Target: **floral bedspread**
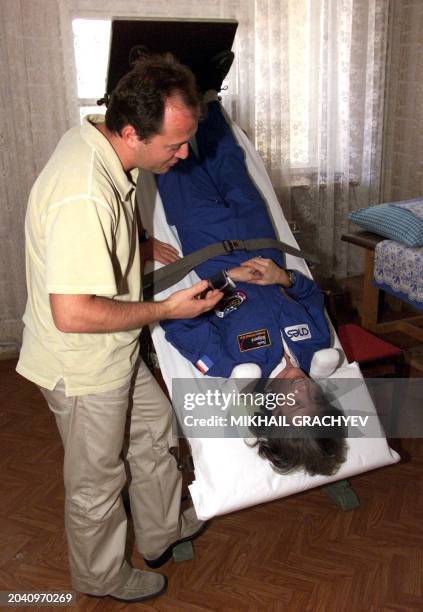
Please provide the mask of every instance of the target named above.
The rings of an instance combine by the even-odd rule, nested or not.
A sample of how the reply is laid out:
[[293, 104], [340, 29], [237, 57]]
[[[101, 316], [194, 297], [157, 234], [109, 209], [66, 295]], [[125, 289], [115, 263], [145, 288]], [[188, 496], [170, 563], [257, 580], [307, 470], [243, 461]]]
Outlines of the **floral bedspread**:
[[392, 240], [384, 240], [376, 245], [375, 252], [374, 277], [374, 285], [378, 288], [388, 292], [401, 299], [410, 303], [418, 308], [423, 310], [423, 247], [415, 248], [408, 247]]

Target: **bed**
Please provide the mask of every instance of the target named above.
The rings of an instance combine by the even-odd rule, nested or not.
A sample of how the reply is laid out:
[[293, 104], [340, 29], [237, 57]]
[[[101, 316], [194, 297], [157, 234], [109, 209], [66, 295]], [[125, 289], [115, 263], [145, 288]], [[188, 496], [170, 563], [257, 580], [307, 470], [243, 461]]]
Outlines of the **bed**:
[[[395, 332], [402, 332], [423, 343], [423, 332], [420, 325], [423, 318], [422, 314], [412, 315], [404, 315], [393, 321], [379, 321], [379, 310], [380, 292], [386, 292], [399, 299], [407, 302], [419, 310], [423, 310], [423, 299], [420, 278], [423, 265], [423, 248], [412, 248], [391, 240], [387, 240], [382, 236], [371, 231], [361, 230], [341, 235], [341, 240], [365, 249], [365, 270], [363, 282], [363, 293], [360, 308], [361, 324], [365, 329], [380, 334]], [[421, 364], [417, 361], [414, 365], [421, 370]], [[402, 276], [406, 281], [402, 292]], [[408, 286], [408, 296], [406, 286]]]

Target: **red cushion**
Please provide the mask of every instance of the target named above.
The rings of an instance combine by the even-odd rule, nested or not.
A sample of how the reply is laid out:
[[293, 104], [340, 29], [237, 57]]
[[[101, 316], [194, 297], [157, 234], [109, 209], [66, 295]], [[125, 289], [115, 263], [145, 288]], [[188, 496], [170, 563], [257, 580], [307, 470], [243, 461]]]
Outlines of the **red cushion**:
[[379, 338], [357, 325], [351, 324], [347, 324], [339, 327], [337, 332], [342, 346], [349, 362], [354, 361], [362, 363], [395, 356], [401, 354], [403, 351], [397, 347]]

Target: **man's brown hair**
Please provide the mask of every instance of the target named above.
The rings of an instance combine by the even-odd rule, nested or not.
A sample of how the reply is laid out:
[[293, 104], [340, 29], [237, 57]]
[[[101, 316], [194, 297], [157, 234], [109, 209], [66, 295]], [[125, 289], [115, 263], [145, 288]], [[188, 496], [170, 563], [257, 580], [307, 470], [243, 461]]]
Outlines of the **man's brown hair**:
[[119, 133], [125, 125], [131, 125], [135, 130], [139, 139], [144, 140], [160, 132], [162, 128], [166, 99], [175, 94], [180, 95], [183, 102], [195, 115], [199, 116], [200, 102], [196, 87], [195, 77], [188, 67], [181, 65], [171, 54], [146, 56], [137, 61], [133, 69], [122, 78], [111, 95], [106, 114], [106, 126], [110, 131]]

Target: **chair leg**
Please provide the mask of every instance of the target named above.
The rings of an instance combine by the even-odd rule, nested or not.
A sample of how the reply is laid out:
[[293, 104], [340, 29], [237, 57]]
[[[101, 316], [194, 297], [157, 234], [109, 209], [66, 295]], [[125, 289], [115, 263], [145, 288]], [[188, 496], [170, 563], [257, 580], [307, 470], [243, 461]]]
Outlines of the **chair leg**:
[[400, 433], [401, 429], [400, 424], [400, 413], [401, 409], [404, 405], [408, 390], [410, 369], [409, 364], [406, 362], [404, 353], [402, 353], [396, 357], [394, 362], [395, 370], [392, 380], [393, 387], [389, 423], [389, 429], [386, 433], [388, 438], [394, 438], [401, 437]]
[[174, 561], [179, 563], [185, 561], [190, 560], [194, 558], [194, 554], [192, 542], [188, 541], [189, 542], [184, 542], [174, 547], [172, 552]]
[[394, 358], [394, 367], [395, 375], [399, 378], [409, 378], [410, 372], [410, 367], [405, 358], [404, 352], [403, 352]]
[[322, 486], [321, 490], [327, 494], [335, 503], [339, 507], [343, 510], [346, 511], [352, 510], [360, 506], [360, 501], [357, 495], [350, 485], [347, 480], [339, 480], [341, 481]]

